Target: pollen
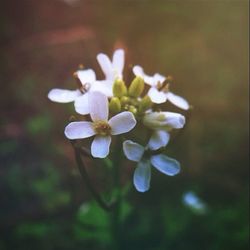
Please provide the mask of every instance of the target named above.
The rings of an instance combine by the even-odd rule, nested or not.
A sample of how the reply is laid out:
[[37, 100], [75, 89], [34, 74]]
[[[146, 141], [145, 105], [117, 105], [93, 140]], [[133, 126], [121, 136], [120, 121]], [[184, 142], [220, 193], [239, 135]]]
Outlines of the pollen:
[[111, 129], [111, 128], [107, 121], [98, 120], [100, 121], [95, 121], [93, 124], [94, 132], [95, 130], [96, 134], [105, 136], [106, 135], [110, 135]]

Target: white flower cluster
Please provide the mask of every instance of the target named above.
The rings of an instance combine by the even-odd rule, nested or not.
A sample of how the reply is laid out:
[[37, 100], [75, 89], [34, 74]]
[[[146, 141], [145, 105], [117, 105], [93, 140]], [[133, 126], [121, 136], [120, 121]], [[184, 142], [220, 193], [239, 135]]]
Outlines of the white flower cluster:
[[51, 101], [62, 103], [74, 102], [75, 111], [81, 115], [90, 115], [91, 121], [82, 121], [72, 122], [67, 125], [65, 129], [65, 136], [71, 140], [89, 138], [87, 137], [95, 136], [91, 146], [91, 153], [93, 157], [100, 158], [104, 158], [109, 155], [111, 140], [111, 136], [127, 133], [136, 128], [142, 126], [143, 129], [149, 131], [150, 136], [145, 146], [141, 145], [125, 137], [123, 144], [123, 152], [128, 159], [137, 163], [133, 181], [137, 191], [144, 192], [150, 188], [151, 169], [151, 165], [166, 175], [172, 176], [180, 172], [180, 164], [175, 160], [157, 151], [160, 149], [166, 147], [170, 139], [170, 131], [173, 129], [181, 129], [185, 124], [185, 118], [182, 114], [171, 112], [161, 111], [159, 106], [167, 101], [182, 109], [189, 110], [189, 103], [183, 98], [169, 91], [169, 79], [157, 73], [152, 76], [145, 74], [143, 68], [137, 65], [133, 67], [133, 71], [135, 78], [128, 87], [123, 80], [124, 58], [124, 52], [121, 48], [114, 52], [112, 62], [106, 54], [101, 53], [97, 55], [97, 60], [105, 76], [105, 80], [97, 80], [95, 72], [91, 69], [82, 69], [77, 71], [74, 75], [78, 84], [78, 88], [74, 90], [58, 89], [53, 89], [49, 92], [48, 97]]

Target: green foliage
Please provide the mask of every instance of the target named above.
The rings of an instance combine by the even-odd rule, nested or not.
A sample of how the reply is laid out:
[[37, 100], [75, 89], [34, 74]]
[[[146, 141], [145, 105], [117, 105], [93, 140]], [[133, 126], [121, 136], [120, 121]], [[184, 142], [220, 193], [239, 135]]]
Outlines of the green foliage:
[[32, 189], [35, 193], [37, 195], [42, 199], [42, 203], [45, 209], [52, 210], [54, 210], [59, 207], [62, 206], [69, 204], [70, 200], [70, 192], [66, 191], [60, 189], [60, 177], [58, 173], [54, 167], [49, 164], [44, 170], [43, 176], [39, 178], [32, 180], [31, 184], [32, 188]]
[[49, 116], [45, 115], [37, 115], [39, 116], [31, 117], [31, 118], [27, 120], [26, 125], [27, 131], [32, 135], [34, 135], [44, 133], [49, 131], [51, 127], [51, 120]]

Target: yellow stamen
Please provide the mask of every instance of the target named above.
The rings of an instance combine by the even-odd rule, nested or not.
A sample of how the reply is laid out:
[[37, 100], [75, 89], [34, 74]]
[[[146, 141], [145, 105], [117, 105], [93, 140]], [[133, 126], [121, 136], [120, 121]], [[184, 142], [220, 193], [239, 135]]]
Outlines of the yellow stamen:
[[98, 121], [93, 122], [93, 128], [96, 133], [96, 134], [105, 136], [106, 135], [110, 135], [111, 129], [111, 128], [107, 121], [100, 120]]

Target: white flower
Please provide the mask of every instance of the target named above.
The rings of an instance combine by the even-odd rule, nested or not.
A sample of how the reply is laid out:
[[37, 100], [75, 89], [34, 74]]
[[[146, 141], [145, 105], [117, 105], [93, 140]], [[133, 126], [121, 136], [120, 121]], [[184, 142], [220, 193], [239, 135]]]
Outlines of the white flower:
[[80, 80], [80, 84], [79, 89], [74, 90], [58, 89], [56, 88], [51, 90], [48, 94], [48, 98], [52, 101], [62, 103], [66, 103], [73, 102], [74, 100], [75, 109], [77, 113], [84, 115], [89, 113], [89, 107], [88, 103], [89, 93], [93, 91], [99, 91], [108, 96], [112, 96], [112, 83], [109, 81], [97, 81], [96, 78], [95, 72], [91, 69], [87, 69], [85, 70], [80, 70], [76, 72], [77, 76]]
[[133, 67], [133, 71], [136, 76], [139, 76], [143, 78], [145, 82], [146, 83], [152, 87], [148, 90], [148, 95], [151, 99], [153, 103], [157, 103], [158, 104], [166, 102], [167, 100], [169, 101], [176, 106], [182, 109], [187, 110], [189, 109], [189, 105], [187, 101], [183, 98], [171, 92], [167, 89], [166, 88], [160, 89], [163, 85], [163, 83], [166, 79], [167, 78], [157, 73], [152, 76], [145, 74], [143, 68], [137, 65]]
[[168, 143], [170, 138], [170, 134], [168, 132], [172, 130], [173, 128], [178, 129], [183, 128], [183, 127], [185, 123], [185, 117], [182, 115], [178, 113], [170, 112], [147, 112], [144, 116], [142, 120], [143, 124], [154, 131], [149, 141], [149, 145], [152, 150], [156, 150], [162, 147], [165, 147]]
[[116, 78], [122, 79], [123, 78], [123, 74], [122, 76], [124, 65], [124, 50], [120, 49], [119, 49], [115, 51], [113, 55], [112, 61], [110, 60], [106, 54], [100, 53], [97, 56], [97, 60], [106, 78], [106, 80], [111, 80], [113, 83]]
[[117, 135], [122, 134], [128, 132], [134, 128], [136, 124], [136, 120], [131, 112], [123, 112], [118, 114], [114, 116], [108, 120], [109, 111], [108, 108], [108, 101], [107, 96], [99, 92], [91, 92], [89, 95], [89, 100], [90, 116], [93, 122], [86, 121], [72, 122], [66, 126], [65, 130], [65, 134], [68, 139], [81, 139], [90, 137], [95, 135], [94, 139], [91, 146], [91, 153], [93, 157], [101, 158], [105, 158], [109, 153], [109, 149], [111, 141], [111, 135]]
[[180, 166], [179, 162], [162, 154], [152, 155], [148, 158], [144, 156], [145, 150], [148, 148], [145, 148], [139, 144], [134, 142], [130, 140], [123, 141], [123, 150], [125, 155], [129, 160], [133, 161], [138, 162], [137, 166], [135, 170], [133, 178], [133, 182], [135, 187], [139, 192], [144, 192], [150, 189], [151, 171], [151, 165], [161, 172], [172, 177], [180, 172]]

